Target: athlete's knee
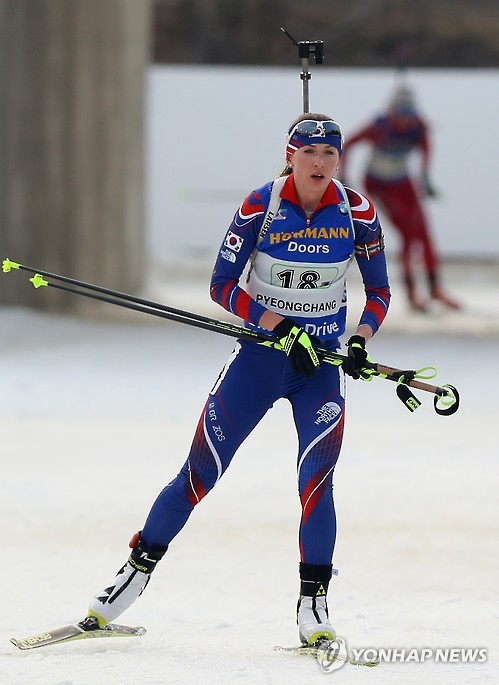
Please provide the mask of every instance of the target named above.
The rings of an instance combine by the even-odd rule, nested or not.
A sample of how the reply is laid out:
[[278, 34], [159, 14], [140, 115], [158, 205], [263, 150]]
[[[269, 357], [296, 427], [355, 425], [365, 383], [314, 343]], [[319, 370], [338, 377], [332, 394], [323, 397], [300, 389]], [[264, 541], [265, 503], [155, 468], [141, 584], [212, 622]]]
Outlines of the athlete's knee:
[[[199, 470], [196, 464], [189, 459], [184, 466], [176, 480], [178, 480], [178, 484], [181, 485], [183, 498], [188, 502], [191, 507], [195, 506], [213, 489], [221, 475], [221, 471], [214, 467], [204, 468], [203, 473]], [[177, 492], [180, 497], [180, 491]]]

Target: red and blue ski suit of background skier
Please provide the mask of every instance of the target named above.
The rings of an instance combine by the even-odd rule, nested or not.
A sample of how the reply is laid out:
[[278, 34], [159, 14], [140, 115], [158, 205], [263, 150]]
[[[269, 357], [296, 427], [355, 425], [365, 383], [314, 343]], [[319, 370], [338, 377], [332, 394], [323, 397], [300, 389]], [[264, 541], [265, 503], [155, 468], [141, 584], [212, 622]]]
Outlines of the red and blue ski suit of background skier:
[[[350, 137], [344, 148], [342, 159], [343, 172], [346, 178], [347, 161], [353, 147], [359, 143], [369, 143], [371, 152], [364, 179], [365, 190], [385, 213], [400, 235], [400, 263], [409, 301], [416, 303], [414, 272], [417, 259], [421, 257], [430, 287], [436, 288], [439, 264], [439, 260], [430, 234], [430, 230], [421, 199], [423, 188], [419, 187], [411, 177], [409, 166], [409, 160], [413, 152], [420, 151], [423, 182], [427, 184], [430, 153], [430, 147], [427, 124], [410, 108], [402, 119], [396, 108], [383, 115], [378, 117], [371, 123]], [[428, 193], [433, 192], [428, 185], [424, 190]]]
[[[263, 239], [259, 239], [270, 198], [272, 182], [250, 193], [237, 212], [223, 240], [214, 268], [211, 285], [211, 297], [227, 310], [240, 317], [249, 325], [258, 326], [262, 314], [268, 309], [293, 319], [330, 349], [337, 349], [346, 324], [346, 269], [355, 257], [365, 287], [366, 303], [359, 321], [376, 331], [385, 317], [390, 297], [381, 228], [374, 207], [367, 198], [332, 181], [315, 211], [308, 216], [300, 204], [291, 173], [280, 192], [280, 206]], [[153, 505], [141, 534], [145, 544], [167, 546], [184, 525], [193, 509], [214, 486], [228, 467], [236, 450], [277, 400], [285, 397], [291, 404], [299, 442], [297, 463], [298, 487], [302, 510], [299, 537], [301, 561], [308, 564], [331, 564], [336, 534], [336, 519], [332, 490], [333, 472], [341, 449], [344, 421], [344, 375], [338, 366], [322, 363], [312, 379], [294, 372], [284, 352], [254, 342], [238, 341], [208, 397], [200, 418], [188, 458], [176, 478], [165, 487]], [[253, 265], [244, 288], [238, 283], [249, 260]]]

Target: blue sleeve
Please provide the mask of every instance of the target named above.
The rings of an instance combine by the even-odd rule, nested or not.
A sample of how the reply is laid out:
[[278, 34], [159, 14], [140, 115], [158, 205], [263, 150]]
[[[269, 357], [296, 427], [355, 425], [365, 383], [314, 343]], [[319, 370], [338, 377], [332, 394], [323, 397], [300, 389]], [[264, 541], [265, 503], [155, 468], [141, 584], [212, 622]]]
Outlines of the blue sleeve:
[[391, 297], [384, 248], [384, 238], [381, 225], [374, 206], [368, 198], [354, 190], [346, 188], [347, 193], [351, 207], [355, 236], [355, 256], [363, 281], [366, 297], [366, 302], [358, 324], [371, 326], [374, 334], [378, 330], [387, 313]]
[[248, 322], [257, 325], [266, 308], [254, 301], [244, 289], [239, 286], [239, 280], [257, 244], [259, 234], [270, 196], [270, 183], [262, 188], [251, 192], [244, 201], [236, 213], [226, 233], [222, 243], [215, 263], [210, 286], [210, 294], [212, 299], [228, 311]]

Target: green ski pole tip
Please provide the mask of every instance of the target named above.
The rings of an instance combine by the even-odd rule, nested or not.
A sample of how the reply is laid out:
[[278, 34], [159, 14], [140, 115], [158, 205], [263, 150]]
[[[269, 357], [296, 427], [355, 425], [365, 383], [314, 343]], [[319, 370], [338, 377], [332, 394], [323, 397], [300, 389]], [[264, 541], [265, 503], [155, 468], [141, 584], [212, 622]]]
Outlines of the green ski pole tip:
[[2, 269], [4, 273], [7, 273], [11, 271], [11, 269], [18, 269], [20, 268], [20, 264], [14, 262], [7, 258], [3, 261], [2, 265]]
[[36, 274], [31, 278], [29, 279], [35, 288], [38, 288], [42, 286], [48, 286], [48, 282], [45, 280], [43, 278], [40, 274]]

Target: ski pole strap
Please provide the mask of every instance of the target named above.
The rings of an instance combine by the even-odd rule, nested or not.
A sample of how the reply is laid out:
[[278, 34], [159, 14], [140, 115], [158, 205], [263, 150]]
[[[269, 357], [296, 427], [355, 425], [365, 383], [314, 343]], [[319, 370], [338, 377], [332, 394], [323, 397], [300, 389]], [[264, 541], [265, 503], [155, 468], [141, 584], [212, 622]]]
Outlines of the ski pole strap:
[[446, 395], [447, 391], [437, 386], [423, 382], [422, 379], [429, 380], [435, 377], [437, 372], [435, 367], [424, 367], [418, 370], [401, 370], [379, 364], [375, 364], [375, 370], [379, 377], [398, 382], [396, 384], [404, 384], [439, 395], [441, 394]]
[[375, 365], [372, 361], [368, 354], [366, 361], [369, 365], [361, 368], [360, 372], [359, 379], [365, 382], [369, 382], [372, 381], [374, 376], [379, 376], [375, 368], [374, 369]]
[[408, 370], [400, 371], [394, 374], [395, 377], [398, 376], [397, 385], [404, 384], [416, 380], [414, 379], [426, 380], [430, 380], [436, 377], [437, 373], [437, 369], [431, 366], [427, 366], [417, 370]]
[[412, 393], [408, 386], [402, 383], [398, 383], [396, 389], [396, 393], [398, 397], [407, 408], [412, 412], [416, 411], [421, 404], [420, 400]]

